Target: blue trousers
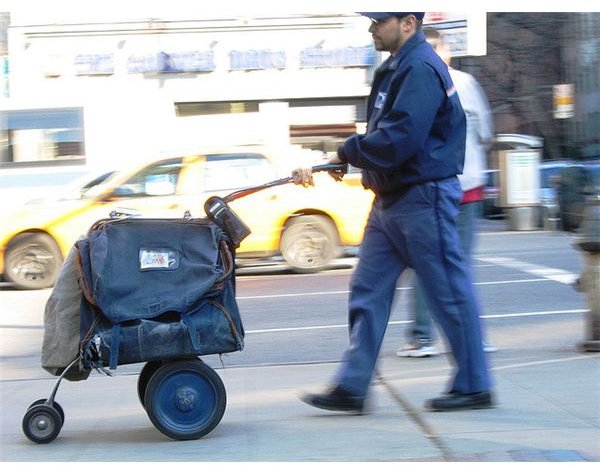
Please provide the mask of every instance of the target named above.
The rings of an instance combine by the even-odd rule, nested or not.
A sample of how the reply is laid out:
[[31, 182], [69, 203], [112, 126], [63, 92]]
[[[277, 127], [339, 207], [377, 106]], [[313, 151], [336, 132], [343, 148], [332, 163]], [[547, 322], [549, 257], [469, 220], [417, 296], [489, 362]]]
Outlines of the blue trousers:
[[463, 258], [455, 221], [462, 192], [457, 177], [414, 185], [391, 205], [385, 205], [378, 196], [373, 203], [359, 255], [359, 261], [352, 277], [349, 301], [349, 343], [334, 378], [336, 384], [356, 396], [366, 396], [390, 316], [397, 280], [406, 267], [411, 267], [416, 271], [430, 299], [431, 309], [445, 334], [452, 350], [455, 364], [455, 373], [449, 387], [450, 391], [466, 394], [489, 390], [491, 383], [486, 357], [483, 350], [478, 307], [473, 290], [470, 268]]
[[[481, 214], [481, 206], [482, 202], [470, 202], [468, 203], [460, 204], [459, 211], [457, 218], [457, 226], [461, 248], [464, 253], [465, 259], [470, 267], [472, 267], [472, 253], [475, 237], [475, 232], [476, 220]], [[413, 310], [414, 308], [414, 323], [408, 334], [411, 341], [422, 340], [434, 340], [433, 323], [423, 288], [417, 276], [415, 278]], [[483, 335], [485, 338], [485, 329], [482, 321], [482, 327]]]

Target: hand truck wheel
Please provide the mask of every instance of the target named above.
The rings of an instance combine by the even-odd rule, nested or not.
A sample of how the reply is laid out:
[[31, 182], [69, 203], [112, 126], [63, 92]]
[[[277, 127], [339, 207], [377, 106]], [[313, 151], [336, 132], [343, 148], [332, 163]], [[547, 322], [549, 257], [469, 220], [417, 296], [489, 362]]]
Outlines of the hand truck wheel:
[[[52, 403], [52, 407], [54, 407], [58, 412], [60, 416], [61, 420], [61, 428], [63, 424], [64, 425], [65, 416], [64, 411], [62, 407], [58, 402], [54, 401]], [[28, 409], [34, 406], [46, 404], [48, 400], [44, 398], [37, 400], [31, 404], [28, 408]]]
[[44, 444], [52, 442], [59, 435], [64, 419], [64, 413], [61, 417], [61, 412], [52, 404], [40, 404], [36, 401], [25, 413], [22, 423], [22, 428], [25, 435], [32, 441], [39, 444]]
[[55, 401], [55, 397], [61, 382], [65, 376], [79, 361], [79, 357], [77, 357], [64, 369], [55, 384], [49, 399], [38, 399], [29, 406], [22, 420], [22, 428], [25, 435], [32, 441], [39, 444], [51, 443], [58, 435], [64, 423], [65, 417], [64, 411], [58, 402]]
[[[141, 404], [145, 410], [145, 394], [147, 386], [149, 381], [152, 376], [160, 366], [165, 363], [162, 361], [157, 360], [153, 361], [150, 361], [145, 364], [140, 373], [138, 379], [138, 397]], [[182, 358], [184, 359], [188, 359], [196, 361], [199, 359], [195, 356], [191, 356], [188, 358]]]
[[163, 363], [160, 361], [150, 361], [145, 364], [140, 373], [138, 379], [138, 397], [142, 406], [145, 410], [145, 395], [148, 383], [153, 374], [160, 368]]
[[179, 440], [197, 439], [206, 435], [216, 427], [222, 418], [226, 405], [226, 392], [222, 381], [214, 370], [199, 360], [191, 360], [187, 359], [165, 363], [152, 375], [146, 389], [145, 398], [146, 411], [153, 425], [161, 432], [172, 439]]

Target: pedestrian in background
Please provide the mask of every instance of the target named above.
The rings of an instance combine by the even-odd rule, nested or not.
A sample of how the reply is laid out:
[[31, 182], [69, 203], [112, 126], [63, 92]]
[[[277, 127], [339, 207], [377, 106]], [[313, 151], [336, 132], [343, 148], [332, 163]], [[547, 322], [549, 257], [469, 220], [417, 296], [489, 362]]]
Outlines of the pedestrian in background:
[[[458, 176], [463, 194], [457, 219], [457, 224], [461, 245], [468, 265], [472, 267], [474, 243], [477, 220], [481, 216], [484, 197], [485, 171], [487, 164], [487, 153], [493, 141], [494, 132], [491, 111], [485, 93], [475, 78], [471, 75], [451, 67], [451, 54], [444, 40], [443, 33], [432, 27], [424, 27], [423, 31], [428, 42], [448, 66], [450, 75], [466, 116], [466, 140], [463, 173]], [[439, 354], [434, 344], [434, 330], [431, 316], [419, 277], [415, 275], [415, 283], [412, 303], [414, 319], [412, 327], [408, 331], [409, 342], [396, 354], [400, 357], [427, 357]], [[488, 340], [484, 339], [484, 351], [493, 352], [497, 350]]]
[[[365, 135], [353, 134], [341, 146], [328, 163], [348, 163], [362, 169], [362, 184], [376, 194], [359, 254], [359, 261], [352, 277], [349, 301], [349, 345], [333, 378], [333, 385], [325, 393], [304, 395], [301, 400], [317, 408], [358, 413], [362, 412], [388, 322], [398, 278], [407, 267], [413, 268], [419, 276], [431, 303], [431, 308], [445, 333], [453, 353], [456, 370], [446, 393], [427, 402], [428, 409], [441, 411], [493, 407], [490, 376], [482, 344], [478, 309], [468, 265], [460, 248], [455, 219], [462, 194], [457, 174], [461, 173], [464, 159], [466, 123], [464, 114], [446, 65], [427, 42], [421, 29], [424, 13], [389, 12], [385, 13], [361, 13], [372, 20], [370, 29], [376, 49], [392, 54], [376, 71], [367, 107], [367, 131]], [[298, 168], [291, 173], [296, 183], [305, 184], [312, 180], [310, 169]]]

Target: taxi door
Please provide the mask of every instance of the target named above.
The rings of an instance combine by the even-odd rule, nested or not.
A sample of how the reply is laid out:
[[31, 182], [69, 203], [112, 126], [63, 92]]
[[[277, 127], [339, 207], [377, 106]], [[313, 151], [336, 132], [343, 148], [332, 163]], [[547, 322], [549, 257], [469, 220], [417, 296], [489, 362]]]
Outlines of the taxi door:
[[182, 217], [190, 204], [189, 198], [183, 190], [182, 180], [186, 179], [186, 170], [194, 164], [181, 157], [159, 161], [145, 166], [109, 190], [92, 199], [82, 207], [76, 210], [68, 212], [56, 219], [48, 228], [60, 244], [62, 250], [66, 250], [99, 219], [106, 218], [114, 211], [156, 218]]

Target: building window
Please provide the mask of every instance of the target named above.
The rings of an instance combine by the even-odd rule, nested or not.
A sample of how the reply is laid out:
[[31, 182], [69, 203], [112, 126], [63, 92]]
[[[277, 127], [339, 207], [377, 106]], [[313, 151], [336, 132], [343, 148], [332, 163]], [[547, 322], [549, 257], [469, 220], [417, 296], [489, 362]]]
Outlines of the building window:
[[117, 197], [161, 196], [172, 195], [176, 193], [180, 173], [183, 166], [183, 158], [174, 158], [168, 160], [157, 162], [146, 167], [134, 175], [117, 188], [114, 193]]
[[297, 144], [307, 149], [318, 150], [328, 155], [335, 154], [338, 146], [343, 143], [346, 138], [359, 130], [366, 120], [366, 99], [358, 97], [334, 97], [328, 98], [293, 99], [289, 101], [290, 112], [290, 140], [292, 144]]
[[0, 113], [0, 166], [7, 168], [13, 166], [69, 164], [84, 164], [85, 158], [83, 122], [83, 110], [79, 108], [67, 109], [41, 109], [4, 111]]
[[259, 112], [259, 101], [238, 101], [236, 102], [228, 101], [226, 102], [195, 102], [175, 103], [177, 117], [187, 116], [210, 115], [244, 113]]
[[205, 168], [204, 181], [204, 189], [206, 192], [227, 191], [231, 191], [261, 185], [278, 177], [270, 162], [263, 155], [257, 154], [212, 154], [207, 156]]

